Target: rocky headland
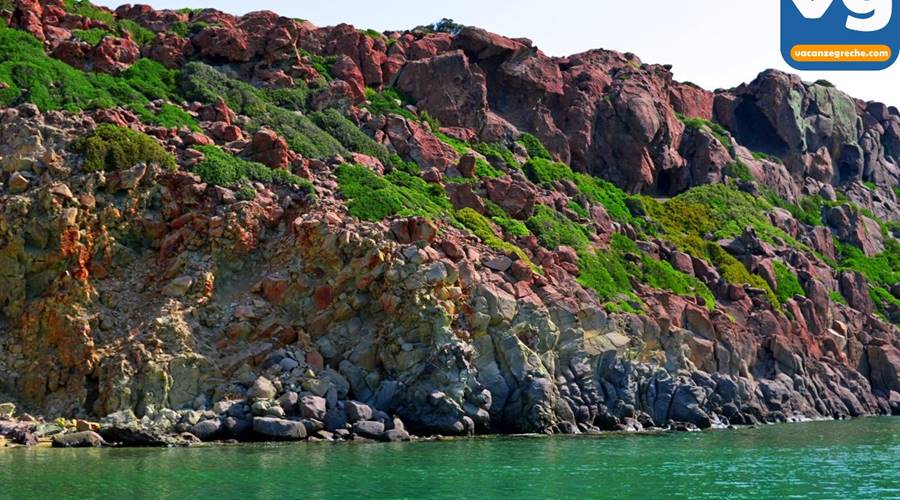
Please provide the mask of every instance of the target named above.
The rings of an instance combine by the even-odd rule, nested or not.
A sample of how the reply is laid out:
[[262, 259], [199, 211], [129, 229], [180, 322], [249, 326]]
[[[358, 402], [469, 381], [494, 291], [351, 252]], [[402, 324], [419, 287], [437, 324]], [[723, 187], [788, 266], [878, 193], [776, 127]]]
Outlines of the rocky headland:
[[407, 31], [380, 33], [344, 25], [323, 28], [265, 11], [237, 17], [211, 9], [170, 11], [129, 4], [112, 11], [77, 0], [0, 0], [0, 404], [0, 437], [24, 445], [51, 438], [55, 446], [167, 445], [226, 440], [408, 440], [416, 436], [691, 429], [808, 419], [900, 414], [900, 113], [895, 107], [854, 99], [824, 81], [811, 83], [773, 69], [734, 89], [709, 91], [673, 79], [670, 67], [643, 63], [635, 54], [596, 50], [563, 58], [548, 57], [528, 39], [513, 39], [445, 21]]

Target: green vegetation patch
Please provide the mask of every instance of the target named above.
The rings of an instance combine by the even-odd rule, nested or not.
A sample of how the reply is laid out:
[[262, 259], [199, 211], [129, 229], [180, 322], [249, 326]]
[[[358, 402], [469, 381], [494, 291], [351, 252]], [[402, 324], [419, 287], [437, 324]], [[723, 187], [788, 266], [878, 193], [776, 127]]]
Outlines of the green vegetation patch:
[[764, 290], [772, 305], [777, 308], [780, 303], [774, 291], [760, 276], [750, 273], [743, 264], [719, 246], [717, 240], [737, 237], [748, 227], [753, 228], [762, 240], [772, 242], [777, 238], [796, 247], [802, 246], [797, 241], [771, 224], [764, 213], [772, 207], [765, 201], [722, 184], [696, 187], [665, 202], [645, 198], [643, 204], [649, 219], [643, 225], [652, 234], [660, 234], [687, 253], [707, 260], [718, 268], [723, 278], [731, 284], [745, 284]]
[[688, 128], [693, 130], [706, 129], [727, 149], [731, 147], [731, 141], [727, 130], [720, 125], [705, 119], [697, 117], [688, 117], [680, 113], [676, 113], [677, 118]]
[[292, 186], [303, 189], [308, 193], [313, 193], [314, 189], [311, 183], [307, 180], [282, 169], [273, 169], [263, 164], [242, 159], [224, 151], [216, 146], [208, 145], [201, 145], [193, 147], [204, 154], [204, 160], [196, 166], [195, 171], [205, 183], [226, 187], [232, 187], [237, 185], [242, 181], [249, 180], [269, 183], [272, 182]]
[[723, 172], [729, 177], [737, 179], [746, 182], [751, 182], [755, 180], [748, 166], [739, 159], [730, 162], [724, 167]]
[[178, 71], [165, 69], [160, 63], [147, 59], [140, 59], [130, 68], [117, 76], [99, 73], [86, 73], [48, 56], [44, 52], [42, 43], [26, 32], [0, 27], [0, 82], [7, 83], [7, 88], [0, 90], [0, 107], [12, 106], [20, 102], [30, 102], [38, 106], [42, 111], [57, 110], [77, 111], [118, 106], [145, 105], [154, 99], [169, 99], [175, 94]]
[[893, 238], [888, 238], [885, 242], [886, 250], [880, 254], [872, 257], [866, 256], [858, 247], [835, 240], [835, 246], [838, 256], [838, 270], [853, 270], [865, 276], [871, 285], [870, 294], [879, 311], [884, 312], [888, 306], [900, 307], [900, 300], [893, 296], [890, 291], [891, 287], [900, 282], [900, 242]]
[[497, 235], [491, 225], [491, 222], [485, 216], [470, 208], [464, 208], [456, 212], [456, 220], [470, 231], [481, 240], [484, 244], [493, 249], [508, 254], [513, 254], [525, 262], [536, 272], [541, 272], [539, 268], [533, 262], [523, 250], [515, 245], [504, 240]]
[[520, 144], [527, 150], [529, 156], [533, 159], [537, 159], [554, 160], [547, 149], [537, 137], [529, 133], [525, 133], [516, 141]]
[[503, 208], [489, 200], [485, 200], [486, 207], [491, 220], [493, 222], [504, 230], [505, 233], [518, 237], [524, 237], [532, 235], [526, 224], [509, 216], [507, 212]]
[[310, 117], [316, 125], [336, 139], [348, 150], [374, 157], [381, 161], [385, 165], [393, 165], [390, 154], [385, 146], [378, 143], [362, 131], [352, 122], [334, 109], [313, 113]]
[[194, 62], [185, 66], [181, 87], [181, 91], [187, 99], [213, 104], [220, 96], [236, 112], [250, 116], [252, 120], [247, 129], [252, 133], [264, 127], [270, 128], [285, 138], [292, 150], [308, 158], [323, 158], [346, 154], [346, 150], [339, 141], [320, 128], [306, 116], [278, 106], [272, 103], [273, 97], [246, 83], [229, 77], [216, 69], [204, 64]]
[[338, 167], [337, 174], [341, 193], [347, 201], [348, 210], [351, 215], [363, 220], [376, 221], [395, 216], [422, 216], [432, 219], [445, 218], [451, 211], [450, 203], [440, 186], [427, 183], [422, 179], [397, 170], [383, 177], [363, 166], [354, 164], [345, 164]]
[[310, 52], [304, 49], [300, 49], [301, 55], [305, 57], [309, 63], [326, 81], [330, 81], [334, 79], [331, 68], [337, 60], [337, 56], [321, 56]]
[[367, 87], [365, 96], [367, 101], [365, 107], [375, 115], [383, 115], [396, 114], [404, 117], [410, 120], [418, 120], [418, 117], [404, 106], [409, 102], [408, 98], [395, 89], [391, 88], [386, 88], [380, 92]]
[[570, 167], [562, 163], [540, 158], [531, 158], [525, 165], [525, 172], [529, 179], [536, 183], [546, 187], [551, 187], [553, 183], [563, 180], [568, 180], [574, 183], [587, 200], [593, 203], [603, 205], [614, 220], [621, 222], [629, 222], [633, 220], [632, 214], [628, 207], [629, 195], [608, 181], [585, 174], [573, 172]]
[[67, 13], [81, 16], [90, 19], [100, 21], [111, 27], [116, 26], [116, 18], [112, 13], [95, 6], [88, 0], [64, 0], [64, 8]]
[[149, 123], [159, 126], [169, 128], [187, 128], [198, 133], [201, 130], [198, 123], [190, 114], [179, 107], [171, 104], [163, 104], [158, 112], [153, 112], [143, 106], [133, 106], [132, 110], [140, 117], [142, 122]]
[[[579, 265], [580, 271], [579, 282], [584, 286], [594, 289], [602, 300], [618, 302], [619, 307], [627, 305], [627, 301], [636, 301], [631, 281], [633, 279], [654, 288], [666, 290], [678, 295], [689, 297], [701, 297], [708, 308], [712, 310], [715, 306], [715, 299], [711, 291], [700, 281], [694, 277], [678, 271], [667, 262], [657, 260], [639, 249], [633, 241], [620, 234], [614, 234], [610, 242], [610, 247], [607, 251], [583, 252], [579, 253]], [[632, 258], [625, 258], [631, 254]]]
[[544, 205], [537, 205], [534, 214], [526, 223], [529, 228], [547, 249], [555, 249], [562, 245], [570, 246], [578, 251], [585, 251], [590, 245], [590, 234], [583, 225], [574, 222], [554, 209]]
[[798, 296], [805, 296], [805, 292], [800, 284], [796, 274], [782, 263], [774, 260], [773, 265], [777, 285], [775, 291], [777, 297], [780, 303], [784, 303], [788, 300]]
[[90, 135], [76, 142], [73, 147], [74, 151], [84, 156], [84, 170], [88, 172], [103, 171], [117, 171], [130, 168], [138, 163], [157, 164], [172, 169], [176, 168], [175, 159], [154, 139], [142, 133], [108, 124], [102, 124]]
[[522, 167], [510, 149], [501, 143], [477, 143], [473, 145], [473, 149], [487, 158], [490, 162], [495, 163], [502, 162], [510, 169], [521, 170]]
[[115, 35], [106, 29], [98, 28], [90, 28], [92, 29], [85, 30], [77, 29], [72, 31], [73, 37], [87, 43], [92, 46], [96, 46], [105, 36], [113, 36]]

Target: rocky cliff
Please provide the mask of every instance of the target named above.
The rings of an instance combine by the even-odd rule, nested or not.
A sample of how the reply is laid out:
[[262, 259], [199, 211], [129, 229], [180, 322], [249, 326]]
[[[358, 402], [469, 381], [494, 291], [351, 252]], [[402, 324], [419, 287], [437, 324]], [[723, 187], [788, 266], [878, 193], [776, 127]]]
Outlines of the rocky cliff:
[[527, 39], [511, 39], [447, 21], [409, 31], [378, 33], [344, 25], [324, 28], [264, 11], [237, 17], [213, 10], [163, 10], [127, 5], [111, 11], [78, 0], [0, 0], [0, 61], [0, 396], [39, 416], [106, 420], [107, 440], [134, 441], [134, 424], [211, 439], [253, 436], [275, 438], [405, 437], [406, 432], [453, 435], [494, 432], [578, 432], [720, 425], [900, 413], [900, 111], [885, 104], [855, 100], [828, 84], [769, 70], [735, 89], [712, 92], [673, 80], [669, 67], [642, 63], [634, 54], [597, 50], [562, 58], [547, 57]]

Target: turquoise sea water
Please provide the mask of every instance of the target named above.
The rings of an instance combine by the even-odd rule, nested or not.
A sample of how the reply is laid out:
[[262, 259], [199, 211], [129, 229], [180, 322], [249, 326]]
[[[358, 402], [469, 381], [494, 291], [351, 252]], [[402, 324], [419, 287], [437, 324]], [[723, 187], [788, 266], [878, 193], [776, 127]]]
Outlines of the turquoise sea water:
[[880, 418], [838, 422], [791, 424], [728, 431], [644, 436], [609, 435], [604, 437], [496, 438], [398, 444], [330, 444], [314, 443], [225, 446], [185, 449], [114, 449], [98, 450], [0, 449], [0, 498], [267, 498], [423, 498], [741, 498], [900, 498], [900, 418]]

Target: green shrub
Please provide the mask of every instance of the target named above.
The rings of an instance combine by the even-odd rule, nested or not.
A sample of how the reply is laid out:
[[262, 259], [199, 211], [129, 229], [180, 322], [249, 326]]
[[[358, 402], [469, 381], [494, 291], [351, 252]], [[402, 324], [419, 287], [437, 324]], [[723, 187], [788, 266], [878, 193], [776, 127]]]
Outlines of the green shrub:
[[324, 158], [347, 154], [346, 150], [339, 141], [318, 127], [307, 116], [298, 114], [279, 107], [267, 104], [263, 112], [253, 118], [248, 128], [249, 131], [254, 132], [264, 127], [270, 128], [283, 136], [292, 150], [308, 158]]
[[506, 211], [498, 205], [487, 199], [485, 204], [489, 215], [492, 222], [503, 229], [506, 234], [518, 237], [524, 237], [532, 235], [526, 224], [510, 217]]
[[317, 126], [329, 134], [349, 150], [376, 158], [386, 165], [392, 165], [390, 155], [386, 147], [378, 143], [362, 131], [352, 122], [333, 108], [325, 111], [313, 113], [310, 117]]
[[527, 220], [527, 226], [541, 242], [544, 246], [550, 249], [555, 249], [562, 245], [569, 246], [579, 251], [587, 249], [590, 244], [589, 233], [583, 226], [570, 220], [554, 209], [543, 205], [537, 205], [533, 216]]
[[776, 309], [780, 309], [780, 302], [777, 296], [768, 283], [760, 276], [750, 273], [742, 263], [728, 253], [717, 244], [707, 241], [705, 254], [716, 268], [718, 268], [722, 277], [726, 282], [739, 285], [744, 284], [760, 289], [764, 291], [770, 304]]
[[410, 120], [419, 120], [416, 115], [403, 106], [409, 102], [407, 98], [394, 88], [386, 88], [379, 92], [367, 87], [366, 92], [366, 98], [367, 102], [365, 106], [369, 111], [376, 115], [384, 115], [395, 114], [400, 115]]
[[114, 34], [105, 29], [99, 28], [93, 28], [86, 30], [77, 29], [72, 31], [73, 37], [77, 39], [85, 42], [92, 46], [96, 46], [105, 36], [112, 36]]
[[198, 62], [190, 62], [183, 69], [183, 76], [181, 80], [181, 92], [187, 100], [196, 101], [209, 104], [216, 102], [220, 96], [228, 105], [235, 112], [253, 117], [264, 113], [269, 105], [267, 101], [261, 97], [253, 86], [239, 80], [231, 78], [212, 67]]
[[181, 21], [173, 23], [169, 26], [169, 32], [177, 35], [181, 37], [187, 37], [189, 33], [189, 27], [187, 22]]
[[513, 254], [526, 263], [536, 272], [541, 272], [522, 249], [500, 238], [494, 231], [489, 220], [476, 211], [470, 208], [464, 208], [456, 212], [456, 219], [483, 242], [484, 244], [493, 249], [508, 254]]
[[421, 120], [429, 125], [429, 129], [434, 133], [439, 131], [442, 126], [439, 120], [431, 115], [427, 110], [422, 110], [420, 113]]
[[257, 191], [248, 185], [243, 185], [237, 190], [236, 195], [237, 199], [243, 201], [250, 201], [255, 199], [257, 195]]
[[590, 217], [590, 215], [585, 207], [576, 199], [570, 199], [567, 206], [572, 211], [580, 217], [585, 219]]
[[330, 81], [334, 79], [331, 70], [331, 68], [337, 60], [337, 56], [328, 56], [326, 57], [311, 53], [304, 49], [300, 49], [301, 55], [307, 59], [309, 63], [326, 81]]
[[505, 173], [497, 169], [492, 165], [485, 160], [481, 158], [476, 158], [476, 164], [475, 173], [477, 177], [482, 178], [496, 178], [503, 177]]
[[755, 180], [748, 166], [739, 159], [730, 162], [724, 167], [723, 171], [727, 176], [746, 182], [751, 182]]
[[115, 17], [112, 13], [94, 6], [89, 0], [64, 0], [64, 8], [67, 13], [81, 16], [90, 19], [100, 21], [111, 27], [116, 26], [116, 21]]
[[614, 220], [621, 222], [631, 222], [633, 217], [627, 203], [630, 197], [623, 191], [608, 181], [585, 174], [573, 172], [570, 167], [562, 163], [539, 158], [531, 158], [525, 165], [525, 172], [529, 179], [548, 188], [555, 182], [566, 180], [572, 181], [587, 200], [593, 203], [603, 205]]
[[378, 221], [394, 216], [423, 216], [434, 219], [446, 216], [450, 209], [449, 202], [437, 186], [428, 184], [420, 178], [396, 170], [387, 177], [382, 177], [363, 166], [352, 164], [345, 164], [338, 167], [337, 174], [341, 194], [347, 201], [348, 210], [351, 215], [363, 220]]
[[451, 147], [456, 153], [460, 155], [464, 155], [468, 153], [471, 149], [468, 143], [463, 141], [447, 135], [439, 131], [434, 131], [433, 135], [441, 141]]
[[595, 252], [583, 252], [579, 257], [579, 274], [578, 281], [581, 285], [594, 290], [603, 301], [617, 301], [623, 298], [635, 299], [630, 279], [630, 274], [621, 255], [610, 252], [597, 251]]
[[274, 105], [294, 111], [306, 111], [310, 92], [307, 84], [298, 81], [294, 87], [274, 89], [266, 88], [260, 90], [262, 98]]
[[8, 87], [0, 90], [0, 107], [10, 106], [18, 102], [30, 102], [36, 105], [43, 111], [64, 109], [74, 112], [89, 109], [146, 104], [151, 100], [172, 98], [179, 72], [165, 69], [157, 62], [141, 58], [130, 68], [117, 76], [99, 73], [85, 73], [45, 54], [42, 43], [28, 33], [0, 26], [0, 82], [6, 83]]
[[151, 42], [156, 38], [156, 34], [150, 30], [129, 19], [122, 19], [117, 22], [119, 32], [123, 34], [127, 32], [138, 46], [143, 46]]
[[783, 164], [783, 160], [776, 156], [761, 152], [752, 152], [752, 157], [756, 160], [760, 161], [761, 160], [766, 160], [775, 163]]
[[292, 186], [303, 189], [308, 193], [314, 193], [314, 188], [310, 182], [285, 170], [277, 169], [272, 169], [263, 164], [244, 160], [211, 145], [202, 145], [193, 147], [203, 153], [205, 158], [195, 167], [195, 171], [205, 183], [226, 187], [233, 187], [244, 181], [249, 180], [263, 182], [273, 182]]
[[129, 168], [138, 163], [157, 164], [172, 169], [176, 168], [175, 159], [154, 139], [144, 134], [128, 129], [106, 124], [102, 124], [90, 135], [76, 142], [73, 147], [74, 151], [84, 156], [83, 169], [88, 172], [103, 171], [116, 171]]
[[832, 302], [844, 305], [848, 305], [847, 301], [841, 293], [837, 291], [829, 291], [829, 297]]
[[731, 146], [731, 141], [727, 130], [720, 125], [698, 117], [687, 117], [681, 113], [676, 113], [677, 118], [684, 123], [687, 128], [697, 130], [705, 128], [728, 150]]
[[229, 77], [216, 69], [204, 64], [195, 62], [186, 64], [180, 90], [187, 99], [207, 103], [213, 103], [221, 96], [233, 111], [250, 116], [252, 120], [247, 128], [248, 132], [255, 132], [264, 127], [270, 128], [285, 138], [292, 150], [308, 158], [323, 158], [346, 154], [346, 150], [339, 141], [317, 126], [309, 117], [275, 105], [269, 100], [283, 98], [285, 94], [267, 94], [244, 82]]
[[877, 187], [876, 183], [870, 181], [866, 181], [862, 183], [868, 190], [873, 191], [877, 191]]
[[788, 300], [796, 296], [805, 296], [805, 292], [800, 284], [796, 274], [792, 272], [789, 268], [779, 261], [774, 261], [773, 266], [777, 285], [775, 291], [777, 297], [780, 303], [784, 303]]
[[140, 117], [142, 122], [149, 123], [159, 126], [169, 128], [187, 128], [198, 133], [201, 130], [196, 120], [187, 112], [177, 106], [169, 104], [164, 104], [156, 114], [152, 112], [143, 106], [133, 106], [132, 110]]
[[529, 133], [523, 133], [520, 137], [517, 142], [524, 146], [527, 151], [529, 156], [533, 159], [538, 159], [553, 160], [551, 154], [537, 137]]
[[515, 156], [506, 146], [501, 143], [477, 143], [473, 145], [473, 149], [484, 156], [493, 163], [500, 162], [504, 162], [507, 168], [519, 170], [523, 167], [517, 160]]

